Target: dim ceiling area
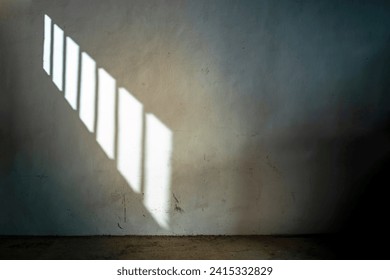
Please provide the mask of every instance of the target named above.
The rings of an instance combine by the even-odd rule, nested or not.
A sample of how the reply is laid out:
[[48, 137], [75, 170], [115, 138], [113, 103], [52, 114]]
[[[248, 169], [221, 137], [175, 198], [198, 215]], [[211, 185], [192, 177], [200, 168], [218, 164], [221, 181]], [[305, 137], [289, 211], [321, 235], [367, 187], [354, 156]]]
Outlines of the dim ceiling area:
[[[388, 186], [390, 93], [390, 4], [386, 1], [237, 1], [45, 0], [2, 0], [0, 4], [0, 236], [0, 251], [6, 250], [3, 256], [17, 257], [20, 248], [30, 248], [31, 258], [42, 252], [43, 256], [61, 258], [57, 250], [71, 258], [63, 244], [83, 244], [103, 250], [83, 257], [88, 258], [196, 258], [219, 258], [203, 249], [191, 257], [181, 255], [195, 243], [213, 245], [221, 258], [286, 258], [379, 257], [372, 248], [388, 248]], [[248, 249], [247, 256], [228, 244]], [[366, 243], [363, 247], [351, 241], [351, 237]], [[154, 244], [163, 251], [150, 252]], [[118, 251], [122, 241], [128, 250]], [[132, 248], [140, 255], [128, 255]], [[166, 244], [170, 244], [178, 250], [177, 254]]]

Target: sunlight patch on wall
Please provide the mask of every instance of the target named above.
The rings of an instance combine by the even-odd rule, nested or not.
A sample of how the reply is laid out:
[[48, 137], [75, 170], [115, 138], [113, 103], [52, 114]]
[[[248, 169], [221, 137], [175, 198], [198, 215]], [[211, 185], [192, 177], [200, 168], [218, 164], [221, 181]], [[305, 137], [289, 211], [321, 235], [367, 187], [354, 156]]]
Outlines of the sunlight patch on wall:
[[172, 132], [157, 118], [152, 114], [146, 114], [146, 131], [145, 164], [145, 205], [152, 215], [158, 222], [160, 226], [167, 229], [169, 220], [170, 190], [171, 164], [172, 142]]
[[81, 56], [80, 97], [79, 112], [80, 118], [90, 132], [94, 132], [95, 112], [96, 90], [96, 63], [87, 53], [83, 52]]
[[55, 25], [54, 26], [54, 33], [53, 38], [54, 36], [53, 49], [53, 74], [52, 78], [54, 83], [61, 92], [63, 88], [63, 64], [64, 48], [63, 50], [64, 44], [64, 32], [59, 26]]
[[65, 86], [65, 98], [73, 109], [76, 110], [77, 106], [78, 79], [79, 67], [79, 47], [70, 37], [66, 37], [66, 63]]
[[136, 99], [124, 88], [119, 88], [118, 111], [118, 145], [117, 166], [119, 171], [132, 188], [135, 193], [141, 193], [142, 149], [143, 111], [143, 105]]
[[115, 149], [114, 145], [115, 137], [115, 113], [116, 81], [105, 70], [100, 68], [98, 71], [98, 106], [97, 129], [96, 133], [97, 135], [97, 140], [107, 155], [110, 159], [114, 159], [114, 155]]
[[51, 39], [52, 23], [51, 18], [46, 15], [44, 17], [44, 39], [43, 48], [44, 46], [43, 53], [43, 68], [48, 75], [51, 75], [51, 47], [52, 37]]

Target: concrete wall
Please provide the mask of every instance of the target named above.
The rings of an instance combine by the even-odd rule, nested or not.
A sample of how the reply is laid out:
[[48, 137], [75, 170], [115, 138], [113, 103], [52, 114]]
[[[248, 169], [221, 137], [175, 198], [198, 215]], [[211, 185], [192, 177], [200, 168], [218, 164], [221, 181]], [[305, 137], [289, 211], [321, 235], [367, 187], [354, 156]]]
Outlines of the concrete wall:
[[[389, 158], [387, 124], [389, 113], [389, 57], [390, 14], [389, 5], [378, 1], [183, 1], [21, 0], [15, 2], [5, 1], [0, 16], [1, 133], [0, 234], [82, 235], [87, 234], [176, 234], [299, 234], [331, 232], [341, 228], [365, 186], [359, 183], [369, 178], [376, 164]], [[43, 69], [45, 16], [50, 19], [50, 33], [48, 72]], [[76, 44], [78, 64], [67, 64], [70, 48], [67, 37]], [[77, 79], [74, 107], [67, 98], [68, 82]], [[88, 84], [86, 77], [92, 77], [93, 99], [83, 102]], [[121, 107], [121, 92], [134, 101], [135, 107]], [[91, 127], [82, 116], [86, 106], [93, 109]], [[122, 123], [122, 116], [138, 111], [140, 119]], [[127, 152], [125, 143], [132, 143], [133, 136], [141, 141]], [[131, 138], [122, 137], [128, 130]], [[126, 174], [131, 168], [137, 174]], [[133, 134], [133, 127], [141, 128]]]

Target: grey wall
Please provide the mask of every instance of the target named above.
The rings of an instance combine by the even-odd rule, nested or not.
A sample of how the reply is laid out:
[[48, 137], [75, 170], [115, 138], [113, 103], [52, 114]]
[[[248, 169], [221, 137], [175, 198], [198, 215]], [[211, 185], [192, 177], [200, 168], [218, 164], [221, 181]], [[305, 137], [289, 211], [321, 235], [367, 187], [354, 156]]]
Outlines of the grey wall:
[[[340, 228], [358, 200], [359, 195], [369, 183], [362, 185], [379, 163], [387, 159], [389, 154], [387, 123], [389, 116], [389, 62], [390, 8], [385, 2], [373, 1], [85, 1], [37, 0], [31, 1], [4, 2], [0, 20], [1, 131], [0, 234], [50, 234], [67, 235], [100, 234], [299, 234], [332, 232]], [[141, 193], [136, 193], [118, 170], [116, 158], [110, 159], [96, 140], [98, 134], [89, 132], [80, 119], [78, 110], [73, 110], [42, 66], [45, 14], [88, 54], [115, 79], [117, 88], [123, 87], [142, 104], [145, 113], [153, 114], [172, 134], [172, 150], [166, 163], [171, 169], [166, 197], [155, 198], [168, 208], [153, 210], [145, 201], [145, 177], [149, 173], [146, 153], [142, 151]], [[162, 227], [155, 214], [166, 217], [168, 226]], [[144, 125], [144, 141], [154, 141], [159, 145], [160, 139], [147, 138]]]

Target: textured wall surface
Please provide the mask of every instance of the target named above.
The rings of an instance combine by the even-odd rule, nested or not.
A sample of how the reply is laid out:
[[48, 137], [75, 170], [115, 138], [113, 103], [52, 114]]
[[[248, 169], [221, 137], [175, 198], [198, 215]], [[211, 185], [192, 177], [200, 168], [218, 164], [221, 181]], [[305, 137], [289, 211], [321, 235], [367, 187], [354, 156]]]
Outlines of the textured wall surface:
[[[218, 1], [38, 0], [6, 2], [0, 8], [0, 109], [1, 113], [0, 234], [82, 235], [87, 234], [168, 234], [181, 235], [204, 234], [295, 234], [331, 232], [341, 227], [378, 163], [388, 159], [389, 152], [388, 137], [390, 71], [390, 6], [381, 1]], [[137, 111], [121, 107], [121, 89], [142, 107], [140, 136], [134, 133], [120, 145], [122, 116]], [[45, 15], [51, 19], [51, 51], [48, 55], [50, 74], [43, 70]], [[121, 165], [121, 150], [133, 137], [140, 137], [139, 157], [130, 149], [130, 160]], [[94, 73], [95, 103], [83, 102], [86, 77]], [[71, 76], [78, 78], [76, 106], [72, 107], [65, 97]], [[78, 66], [67, 64], [68, 37], [79, 47]], [[95, 120], [89, 130], [82, 116], [83, 105], [95, 109]], [[113, 96], [105, 93], [104, 76], [114, 84]], [[96, 65], [96, 71], [88, 72], [84, 52]], [[102, 128], [112, 120], [114, 131], [107, 134]], [[139, 173], [126, 178], [126, 171], [139, 166]], [[64, 44], [58, 41], [54, 28], [63, 31]], [[105, 106], [112, 96], [113, 114]], [[54, 74], [61, 60], [66, 69]], [[107, 147], [110, 138], [114, 144]]]

